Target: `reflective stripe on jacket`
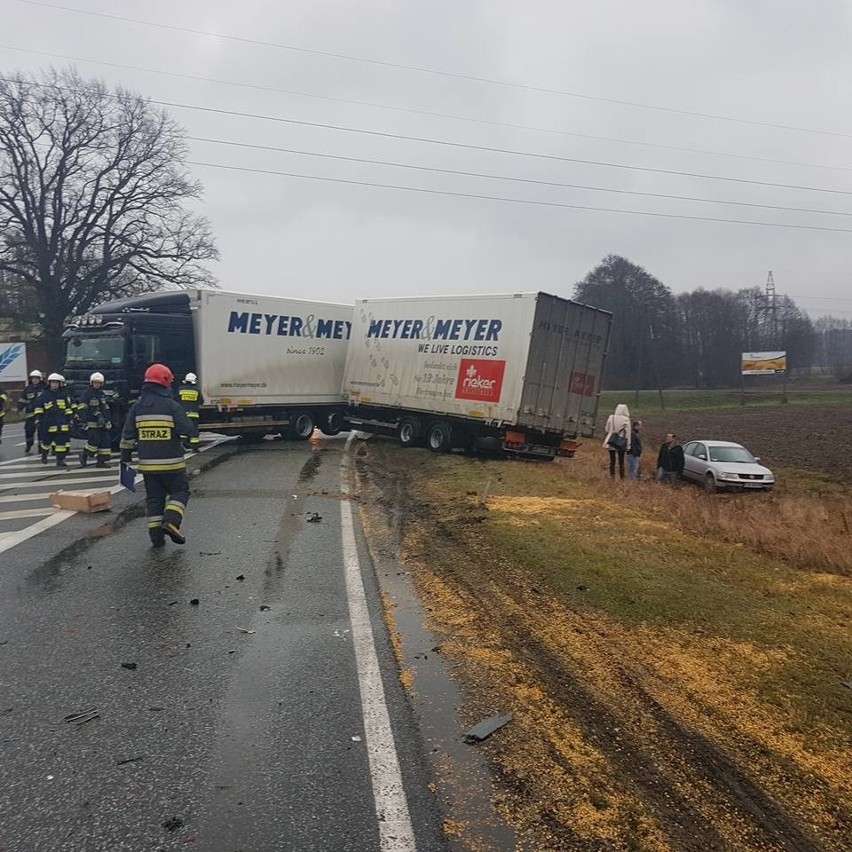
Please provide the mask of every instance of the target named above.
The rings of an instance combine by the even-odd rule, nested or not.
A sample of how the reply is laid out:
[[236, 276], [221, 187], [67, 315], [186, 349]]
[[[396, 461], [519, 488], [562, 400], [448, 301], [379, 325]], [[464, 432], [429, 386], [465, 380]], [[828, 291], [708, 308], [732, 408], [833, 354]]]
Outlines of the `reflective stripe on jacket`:
[[192, 429], [183, 408], [173, 399], [168, 389], [152, 383], [144, 383], [140, 398], [131, 408], [126, 419], [122, 435], [121, 450], [126, 452], [136, 449], [139, 461], [138, 468], [141, 473], [165, 473], [185, 469], [184, 450], [181, 438], [191, 434]]
[[53, 391], [49, 389], [44, 390], [36, 402], [34, 412], [35, 416], [39, 417], [43, 427], [55, 431], [57, 427], [66, 432], [75, 410], [74, 402], [67, 390], [63, 388]]
[[185, 384], [180, 386], [177, 393], [177, 397], [186, 412], [188, 417], [194, 419], [199, 418], [199, 408], [204, 402], [203, 397], [197, 386], [192, 384]]

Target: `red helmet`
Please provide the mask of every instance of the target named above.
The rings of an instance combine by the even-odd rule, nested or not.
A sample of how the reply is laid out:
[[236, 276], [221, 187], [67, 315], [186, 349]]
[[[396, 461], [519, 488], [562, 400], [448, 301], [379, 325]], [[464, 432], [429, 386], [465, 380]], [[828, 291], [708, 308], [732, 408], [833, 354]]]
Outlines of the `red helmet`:
[[145, 373], [144, 378], [144, 382], [157, 384], [167, 388], [171, 387], [174, 381], [174, 376], [172, 372], [166, 365], [156, 363], [148, 367]]

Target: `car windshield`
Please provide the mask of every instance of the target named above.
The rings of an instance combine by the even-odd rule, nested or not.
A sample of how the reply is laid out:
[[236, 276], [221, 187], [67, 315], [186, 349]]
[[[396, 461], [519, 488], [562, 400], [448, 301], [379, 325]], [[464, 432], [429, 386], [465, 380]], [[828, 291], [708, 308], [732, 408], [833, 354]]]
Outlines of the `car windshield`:
[[717, 462], [748, 463], [755, 463], [754, 457], [743, 447], [711, 446], [709, 449], [710, 457], [710, 461]]
[[68, 341], [66, 359], [67, 364], [75, 366], [120, 366], [124, 360], [124, 338], [120, 336], [109, 336], [75, 337]]

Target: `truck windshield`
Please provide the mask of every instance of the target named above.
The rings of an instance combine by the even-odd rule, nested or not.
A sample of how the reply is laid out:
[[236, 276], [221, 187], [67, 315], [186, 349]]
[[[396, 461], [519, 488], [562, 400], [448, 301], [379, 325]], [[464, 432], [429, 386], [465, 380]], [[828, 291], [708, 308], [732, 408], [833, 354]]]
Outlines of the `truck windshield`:
[[75, 337], [68, 341], [66, 363], [70, 365], [111, 366], [121, 366], [124, 361], [124, 338], [120, 336], [98, 336], [94, 337]]

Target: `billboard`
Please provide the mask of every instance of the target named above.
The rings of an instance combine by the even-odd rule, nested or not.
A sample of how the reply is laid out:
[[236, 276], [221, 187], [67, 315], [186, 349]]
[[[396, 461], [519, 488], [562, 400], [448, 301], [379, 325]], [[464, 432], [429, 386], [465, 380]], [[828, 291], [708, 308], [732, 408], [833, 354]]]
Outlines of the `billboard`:
[[743, 352], [741, 363], [742, 375], [765, 375], [784, 374], [787, 368], [786, 351], [769, 351], [765, 352]]
[[27, 375], [26, 343], [0, 343], [0, 383], [27, 383]]

